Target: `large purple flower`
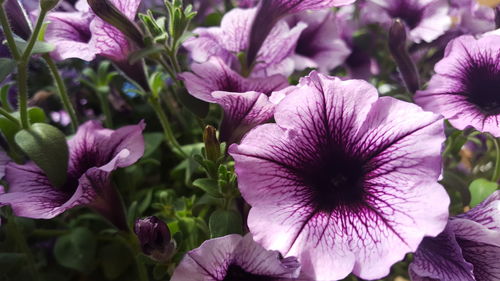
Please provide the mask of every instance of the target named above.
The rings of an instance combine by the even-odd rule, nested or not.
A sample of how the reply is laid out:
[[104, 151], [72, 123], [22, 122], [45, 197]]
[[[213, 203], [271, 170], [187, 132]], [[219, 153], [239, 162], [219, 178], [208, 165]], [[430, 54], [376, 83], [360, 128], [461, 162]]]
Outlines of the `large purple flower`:
[[434, 280], [445, 281], [493, 281], [500, 280], [500, 192], [496, 191], [482, 203], [466, 213], [451, 218], [444, 232], [435, 238], [425, 238], [414, 255], [414, 260], [410, 267], [410, 274], [413, 281], [430, 281]]
[[415, 101], [425, 109], [441, 114], [450, 121], [453, 126], [461, 130], [467, 127], [471, 126], [480, 131], [490, 133], [499, 138], [500, 136], [500, 36], [495, 35], [485, 36], [477, 40], [468, 34], [455, 39], [449, 43], [446, 49], [444, 58], [435, 65], [435, 74], [432, 78], [426, 90], [416, 92]]
[[130, 166], [138, 160], [144, 154], [144, 141], [142, 135], [144, 123], [137, 125], [124, 127], [115, 131], [103, 128], [100, 124], [94, 121], [90, 121], [80, 126], [74, 137], [68, 141], [70, 155], [67, 179], [66, 183], [61, 188], [53, 187], [42, 170], [32, 162], [22, 165], [11, 162], [6, 166], [5, 179], [9, 186], [7, 193], [0, 195], [0, 205], [10, 205], [17, 216], [41, 219], [51, 219], [67, 210], [80, 205], [86, 205], [98, 211], [119, 227], [125, 228], [122, 208], [115, 189], [111, 183], [111, 172], [118, 168]]
[[282, 258], [279, 252], [275, 251], [267, 251], [253, 240], [251, 235], [248, 234], [244, 237], [235, 234], [206, 241], [198, 248], [188, 252], [175, 271], [170, 281], [191, 281], [195, 280], [214, 281], [238, 281], [251, 280], [274, 281], [281, 280], [284, 278], [293, 278], [298, 276], [300, 270], [300, 266], [296, 258], [292, 257]]
[[[242, 9], [236, 8], [227, 13], [223, 18], [220, 27], [202, 28], [198, 28], [193, 31], [198, 37], [190, 39], [183, 44], [190, 51], [192, 59], [196, 62], [201, 63], [206, 62], [210, 57], [214, 56], [220, 58], [233, 69], [239, 72], [250, 72], [249, 66], [244, 69], [242, 69], [238, 55], [248, 49], [250, 29], [256, 13], [256, 8], [248, 9]], [[289, 56], [292, 54], [301, 32], [306, 26], [303, 22], [290, 30], [286, 22], [281, 21], [272, 29], [270, 38], [263, 45], [258, 55], [258, 62], [253, 66], [251, 76], [257, 77], [268, 76], [275, 74], [279, 74], [290, 75], [294, 68], [293, 61]]]
[[399, 18], [404, 21], [409, 30], [409, 35], [410, 39], [419, 44], [421, 41], [430, 42], [442, 35], [451, 27], [451, 19], [448, 14], [449, 10], [449, 5], [447, 0], [368, 0], [366, 7], [362, 10], [363, 16], [371, 21], [381, 23], [388, 28], [391, 24], [394, 18]]
[[255, 239], [268, 249], [278, 250], [285, 255], [297, 256], [305, 273], [318, 280], [339, 280], [352, 272], [364, 279], [373, 279], [385, 276], [393, 263], [402, 259], [407, 252], [415, 251], [424, 236], [437, 236], [445, 227], [448, 216], [449, 197], [437, 181], [441, 173], [441, 146], [444, 140], [443, 124], [439, 116], [422, 110], [417, 106], [388, 97], [379, 98], [375, 88], [363, 80], [342, 80], [312, 72], [309, 76], [302, 79], [297, 87], [293, 88], [276, 109], [275, 116], [276, 124], [261, 125], [249, 132], [239, 145], [232, 145], [228, 151], [234, 157], [240, 190], [245, 200], [252, 206], [248, 219], [248, 226]]
[[[63, 60], [69, 58], [79, 58], [83, 60], [90, 61], [94, 59], [96, 55], [101, 55], [109, 58], [115, 61], [125, 61], [134, 47], [123, 33], [94, 14], [85, 0], [79, 0], [75, 6], [78, 11], [72, 12], [52, 12], [47, 15], [47, 19], [50, 23], [47, 28], [45, 35], [45, 40], [53, 44], [57, 47], [51, 54], [56, 60]], [[128, 1], [120, 0], [111, 0], [115, 7], [119, 10], [129, 19], [133, 21], [137, 13], [141, 0], [132, 0]]]
[[336, 16], [330, 9], [316, 11], [305, 11], [291, 16], [286, 19], [290, 26], [294, 26], [301, 22], [307, 23], [307, 28], [301, 34], [297, 43], [294, 57], [296, 70], [303, 70], [307, 68], [317, 68], [321, 73], [326, 73], [343, 63], [350, 53], [350, 51], [345, 42], [341, 39], [336, 26]]

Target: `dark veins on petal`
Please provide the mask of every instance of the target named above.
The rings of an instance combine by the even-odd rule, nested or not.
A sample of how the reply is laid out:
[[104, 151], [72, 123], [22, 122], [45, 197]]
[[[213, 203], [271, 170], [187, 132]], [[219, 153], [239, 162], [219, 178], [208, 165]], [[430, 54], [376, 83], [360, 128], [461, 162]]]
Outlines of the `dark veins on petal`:
[[460, 65], [463, 65], [458, 74], [460, 85], [460, 90], [456, 94], [465, 96], [469, 102], [477, 106], [481, 112], [488, 116], [500, 114], [500, 51], [493, 55], [491, 52], [481, 52], [475, 56], [469, 55], [468, 58], [464, 59]]
[[277, 280], [277, 278], [269, 276], [252, 274], [246, 271], [238, 265], [234, 264], [230, 264], [227, 270], [225, 277], [220, 281], [272, 281]]
[[418, 4], [408, 3], [408, 0], [396, 1], [398, 3], [389, 8], [388, 13], [393, 18], [399, 18], [404, 21], [409, 28], [413, 29], [419, 25], [423, 17], [423, 8], [418, 6]]

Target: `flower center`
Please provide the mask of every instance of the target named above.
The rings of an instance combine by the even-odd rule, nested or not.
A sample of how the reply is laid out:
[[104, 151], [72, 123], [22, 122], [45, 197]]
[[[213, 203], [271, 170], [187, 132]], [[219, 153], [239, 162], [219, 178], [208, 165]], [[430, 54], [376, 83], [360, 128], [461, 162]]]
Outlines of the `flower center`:
[[247, 272], [239, 266], [235, 264], [230, 264], [227, 270], [226, 275], [221, 281], [271, 281], [276, 280], [276, 278], [268, 276], [261, 275], [257, 275]]
[[393, 18], [399, 18], [404, 21], [409, 28], [413, 29], [419, 25], [423, 17], [423, 9], [417, 6], [417, 4], [409, 3], [406, 1], [397, 1], [397, 3], [388, 10], [389, 15]]
[[460, 74], [461, 80], [463, 87], [462, 95], [466, 96], [468, 101], [476, 106], [487, 116], [500, 114], [500, 51], [495, 55], [490, 53], [484, 52], [475, 57], [469, 58]]
[[362, 160], [352, 156], [338, 148], [322, 154], [321, 159], [313, 164], [306, 164], [300, 176], [302, 183], [310, 188], [309, 199], [317, 211], [330, 212], [338, 208], [355, 208], [363, 203], [364, 195], [365, 191], [364, 186], [364, 170]]

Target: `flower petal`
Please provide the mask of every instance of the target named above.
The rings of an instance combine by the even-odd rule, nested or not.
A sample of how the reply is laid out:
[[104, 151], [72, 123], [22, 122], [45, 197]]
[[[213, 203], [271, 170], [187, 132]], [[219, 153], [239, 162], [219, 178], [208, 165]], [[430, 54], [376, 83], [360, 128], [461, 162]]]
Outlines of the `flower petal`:
[[218, 91], [242, 93], [249, 91], [253, 91], [263, 93], [269, 96], [274, 91], [280, 90], [288, 86], [288, 82], [285, 76], [277, 75], [265, 78], [244, 78], [229, 68], [220, 58], [212, 57], [207, 62], [199, 64], [192, 64], [191, 68], [194, 73], [185, 72], [178, 75], [184, 82], [190, 94], [202, 100], [213, 103], [217, 101], [212, 95], [213, 91]]

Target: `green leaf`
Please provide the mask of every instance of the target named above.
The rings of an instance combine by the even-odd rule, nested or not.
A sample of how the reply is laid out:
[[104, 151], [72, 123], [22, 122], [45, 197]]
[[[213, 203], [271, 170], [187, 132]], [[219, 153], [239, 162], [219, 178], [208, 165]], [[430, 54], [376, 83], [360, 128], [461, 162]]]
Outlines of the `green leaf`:
[[101, 258], [101, 268], [104, 273], [105, 277], [110, 280], [114, 280], [121, 276], [128, 268], [132, 264], [133, 258], [129, 250], [121, 243], [117, 241], [113, 241], [100, 249], [99, 254]]
[[156, 264], [154, 268], [153, 269], [153, 276], [155, 280], [161, 280], [165, 278], [167, 276], [168, 272], [168, 268], [166, 265], [162, 264]]
[[148, 47], [147, 47], [131, 53], [129, 56], [129, 60], [128, 58], [130, 64], [134, 64], [140, 61], [141, 59], [158, 54], [166, 50], [160, 45], [153, 45]]
[[233, 210], [217, 210], [213, 213], [212, 213], [209, 219], [209, 227], [211, 235], [211, 238], [221, 237], [230, 234], [242, 234], [242, 219], [240, 213]]
[[208, 194], [217, 198], [218, 198], [222, 197], [221, 193], [220, 193], [218, 184], [216, 180], [205, 178], [201, 178], [203, 179], [198, 179], [193, 182], [193, 185], [201, 189], [207, 193]]
[[15, 142], [27, 156], [37, 164], [45, 173], [52, 184], [56, 187], [60, 187], [66, 182], [69, 154], [68, 146], [64, 134], [56, 128], [50, 125], [43, 123], [34, 123], [29, 130], [23, 129], [16, 133], [15, 138]]
[[477, 205], [483, 201], [490, 195], [498, 189], [498, 184], [496, 183], [483, 178], [481, 178], [474, 180], [469, 186], [469, 190], [471, 194], [471, 198], [470, 207], [473, 207]]
[[[39, 41], [37, 41], [34, 45], [31, 54], [42, 54], [51, 52], [55, 49], [55, 45], [50, 43]], [[27, 46], [27, 42], [17, 37], [15, 43], [18, 49], [22, 52], [24, 52]]]
[[12, 73], [13, 73], [16, 67], [16, 63], [13, 59], [7, 58], [0, 58], [0, 82], [4, 81], [7, 76]]
[[90, 271], [94, 265], [96, 250], [96, 241], [92, 233], [88, 229], [81, 227], [75, 229], [69, 234], [60, 237], [57, 241], [54, 248], [54, 255], [58, 263], [65, 267], [73, 269], [82, 272]]
[[163, 141], [165, 136], [161, 133], [154, 132], [156, 133], [146, 133], [144, 134], [145, 146], [145, 150], [143, 158], [146, 158], [150, 156], [156, 151]]

